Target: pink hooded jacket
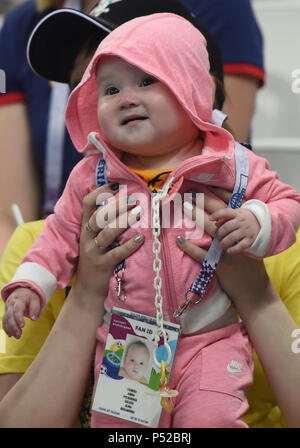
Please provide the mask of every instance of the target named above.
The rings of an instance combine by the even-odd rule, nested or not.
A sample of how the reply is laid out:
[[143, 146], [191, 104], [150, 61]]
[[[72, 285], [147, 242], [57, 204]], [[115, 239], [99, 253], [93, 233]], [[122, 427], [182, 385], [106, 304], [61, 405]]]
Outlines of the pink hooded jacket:
[[[232, 191], [235, 180], [234, 139], [226, 130], [212, 124], [213, 82], [209, 74], [209, 65], [205, 40], [198, 30], [181, 17], [166, 13], [137, 18], [124, 24], [115, 30], [100, 44], [81, 81], [70, 97], [66, 114], [67, 125], [72, 139], [79, 152], [90, 153], [73, 169], [64, 192], [56, 206], [54, 214], [47, 218], [44, 230], [25, 257], [11, 282], [3, 288], [2, 293], [4, 299], [18, 286], [29, 286], [39, 294], [44, 305], [48, 301], [56, 288], [65, 288], [76, 270], [82, 215], [82, 203], [84, 196], [95, 188], [95, 169], [100, 152], [106, 163], [108, 181], [127, 185], [128, 193], [140, 200], [143, 212], [139, 227], [135, 225], [124, 232], [119, 239], [120, 244], [139, 233], [144, 233], [145, 241], [141, 248], [127, 259], [124, 280], [127, 297], [126, 302], [120, 302], [115, 295], [116, 280], [112, 277], [106, 308], [117, 306], [155, 316], [152, 228], [146, 225], [151, 213], [150, 189], [140, 178], [121, 162], [117, 151], [109, 146], [101, 132], [97, 118], [97, 94], [96, 71], [104, 55], [118, 56], [159, 79], [169, 87], [196, 126], [204, 133], [205, 139], [202, 153], [181, 163], [173, 172], [173, 188], [182, 194], [191, 189], [201, 192], [207, 192], [207, 187], [215, 185]], [[300, 220], [300, 196], [291, 187], [280, 182], [276, 173], [270, 170], [267, 161], [246, 150], [248, 154], [250, 170], [245, 205], [255, 214], [261, 225], [261, 231], [249, 252], [256, 257], [268, 256], [282, 251], [294, 243], [296, 233]], [[184, 295], [199, 272], [199, 265], [177, 247], [176, 236], [185, 234], [186, 228], [170, 228], [163, 228], [161, 234], [162, 252], [162, 294], [164, 298], [164, 319], [174, 321], [173, 313], [184, 301]], [[221, 289], [214, 287], [212, 296], [184, 313], [181, 318], [183, 333], [191, 333], [203, 328], [220, 318], [230, 306], [230, 301]], [[207, 248], [212, 241], [207, 234], [193, 242]]]

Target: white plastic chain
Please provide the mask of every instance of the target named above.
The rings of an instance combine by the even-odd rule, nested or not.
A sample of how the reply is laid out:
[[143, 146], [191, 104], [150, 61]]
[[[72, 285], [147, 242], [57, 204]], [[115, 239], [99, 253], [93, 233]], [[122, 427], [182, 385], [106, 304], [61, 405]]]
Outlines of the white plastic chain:
[[157, 367], [161, 369], [161, 364], [156, 357], [156, 353], [161, 336], [163, 338], [165, 347], [169, 356], [165, 363], [166, 367], [170, 363], [172, 354], [171, 350], [166, 338], [166, 334], [163, 325], [163, 298], [161, 293], [162, 281], [160, 274], [162, 263], [159, 256], [161, 251], [161, 243], [159, 238], [161, 233], [160, 216], [160, 201], [167, 195], [170, 185], [173, 180], [172, 176], [169, 181], [156, 193], [152, 195], [152, 230], [154, 238], [153, 246], [153, 252], [155, 256], [153, 264], [153, 269], [155, 273], [154, 284], [154, 288], [156, 293], [155, 298], [157, 329], [155, 336], [155, 348], [153, 354], [154, 361]]

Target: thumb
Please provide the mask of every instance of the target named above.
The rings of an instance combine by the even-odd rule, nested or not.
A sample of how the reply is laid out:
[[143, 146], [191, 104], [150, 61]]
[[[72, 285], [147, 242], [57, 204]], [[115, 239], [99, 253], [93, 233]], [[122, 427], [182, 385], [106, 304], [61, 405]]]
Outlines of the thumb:
[[33, 320], [35, 320], [40, 316], [41, 310], [41, 303], [40, 299], [38, 295], [34, 293], [32, 293], [32, 296], [29, 305], [29, 318]]

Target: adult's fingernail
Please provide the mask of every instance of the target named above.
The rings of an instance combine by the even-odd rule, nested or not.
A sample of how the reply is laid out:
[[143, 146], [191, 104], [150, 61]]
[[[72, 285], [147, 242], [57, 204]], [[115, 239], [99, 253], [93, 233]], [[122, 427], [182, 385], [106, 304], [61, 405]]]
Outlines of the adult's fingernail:
[[107, 200], [111, 198], [111, 193], [105, 192], [107, 193], [102, 193], [98, 194], [97, 198], [96, 199], [96, 204], [99, 208], [99, 206], [104, 206], [106, 204]]
[[110, 185], [110, 189], [113, 191], [115, 191], [119, 190], [120, 184], [118, 183], [114, 183]]
[[177, 240], [179, 244], [183, 244], [185, 242], [185, 238], [181, 236], [177, 236]]
[[143, 239], [144, 238], [143, 235], [138, 235], [138, 236], [134, 238], [134, 240], [136, 243], [140, 243]]
[[136, 206], [138, 207], [133, 208], [130, 212], [130, 214], [135, 215], [137, 215], [142, 212], [142, 209], [140, 205]]
[[131, 195], [127, 198], [127, 204], [130, 205], [135, 204], [136, 202], [136, 198], [133, 194]]

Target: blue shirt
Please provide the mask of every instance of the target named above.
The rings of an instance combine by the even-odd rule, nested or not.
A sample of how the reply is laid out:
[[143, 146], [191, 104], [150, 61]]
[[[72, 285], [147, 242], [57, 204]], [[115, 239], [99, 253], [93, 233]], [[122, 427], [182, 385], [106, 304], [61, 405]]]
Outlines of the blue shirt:
[[265, 79], [263, 57], [263, 37], [253, 12], [250, 0], [181, 0], [185, 5], [202, 24], [208, 29], [219, 45], [221, 50], [224, 66], [224, 73], [244, 74], [256, 77], [263, 83]]

